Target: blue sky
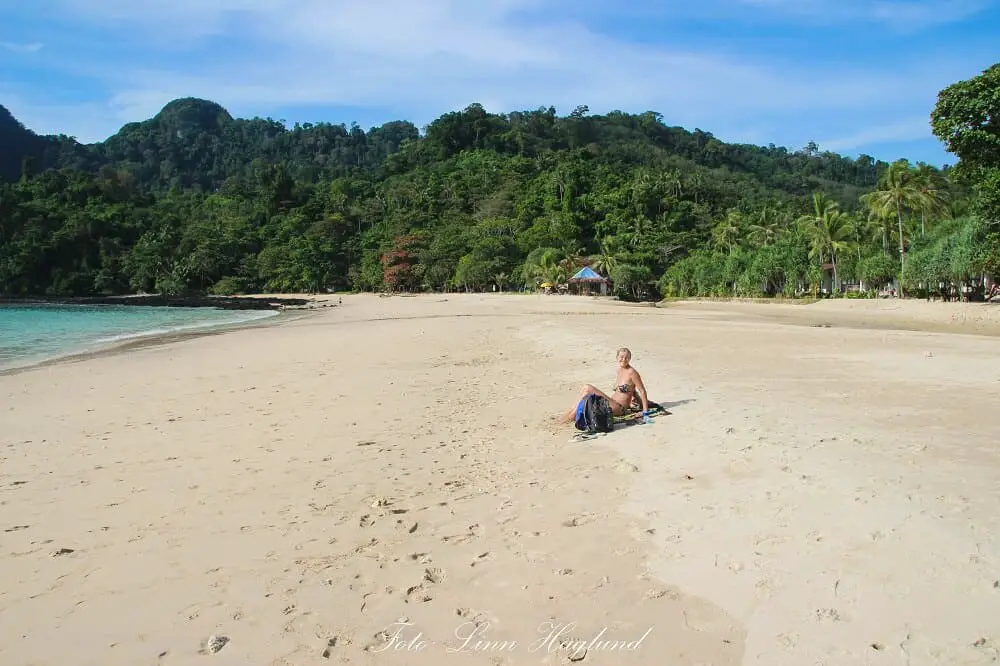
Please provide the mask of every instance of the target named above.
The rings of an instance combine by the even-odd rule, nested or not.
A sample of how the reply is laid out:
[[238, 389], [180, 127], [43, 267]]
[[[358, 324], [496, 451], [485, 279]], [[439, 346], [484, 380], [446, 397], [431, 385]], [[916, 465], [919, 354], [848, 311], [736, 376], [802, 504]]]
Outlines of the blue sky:
[[194, 96], [218, 101], [237, 117], [267, 116], [288, 121], [357, 122], [365, 127], [403, 118], [422, 126], [441, 114], [476, 101], [497, 112], [553, 105], [562, 115], [585, 103], [595, 112], [658, 110], [667, 124], [707, 130], [723, 140], [800, 148], [812, 139], [822, 148], [852, 156], [865, 153], [887, 160], [903, 157], [939, 165], [956, 161], [929, 132], [929, 116], [940, 89], [1000, 61], [1000, 0], [531, 0], [35, 0], [0, 0], [0, 102], [28, 127], [40, 133], [65, 133], [87, 142], [105, 139], [126, 122], [147, 119], [175, 97]]

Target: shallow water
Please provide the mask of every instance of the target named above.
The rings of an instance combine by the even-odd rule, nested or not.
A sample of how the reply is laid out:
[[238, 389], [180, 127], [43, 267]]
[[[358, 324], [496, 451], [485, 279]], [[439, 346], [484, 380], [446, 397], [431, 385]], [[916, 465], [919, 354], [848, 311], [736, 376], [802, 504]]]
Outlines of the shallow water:
[[276, 311], [242, 310], [229, 310], [201, 307], [173, 307], [106, 305], [41, 305], [0, 305], [0, 368], [22, 365], [71, 354], [93, 350], [123, 341], [187, 330], [245, 323], [276, 315]]

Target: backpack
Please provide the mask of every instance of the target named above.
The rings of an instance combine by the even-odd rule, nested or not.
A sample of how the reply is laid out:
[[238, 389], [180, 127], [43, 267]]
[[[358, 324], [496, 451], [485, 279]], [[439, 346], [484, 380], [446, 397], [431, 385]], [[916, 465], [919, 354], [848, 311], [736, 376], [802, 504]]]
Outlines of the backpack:
[[578, 411], [575, 424], [576, 428], [588, 434], [603, 433], [611, 432], [614, 427], [613, 412], [609, 402], [606, 398], [590, 393], [583, 401], [582, 409]]

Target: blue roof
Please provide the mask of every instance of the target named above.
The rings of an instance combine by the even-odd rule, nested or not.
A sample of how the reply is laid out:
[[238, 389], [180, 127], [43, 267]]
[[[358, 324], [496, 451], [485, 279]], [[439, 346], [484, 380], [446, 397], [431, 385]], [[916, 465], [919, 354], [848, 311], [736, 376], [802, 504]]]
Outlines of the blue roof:
[[594, 279], [603, 280], [604, 278], [591, 269], [589, 266], [585, 266], [578, 271], [573, 277], [572, 279]]

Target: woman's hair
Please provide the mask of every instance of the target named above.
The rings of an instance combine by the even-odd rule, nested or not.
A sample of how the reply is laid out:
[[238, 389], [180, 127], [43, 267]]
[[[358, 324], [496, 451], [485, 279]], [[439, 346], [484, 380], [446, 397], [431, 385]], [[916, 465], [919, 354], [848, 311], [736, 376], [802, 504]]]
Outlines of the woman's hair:
[[616, 352], [616, 358], [623, 352], [625, 353], [628, 359], [630, 359], [632, 355], [631, 351], [628, 348], [624, 347], [620, 347]]

